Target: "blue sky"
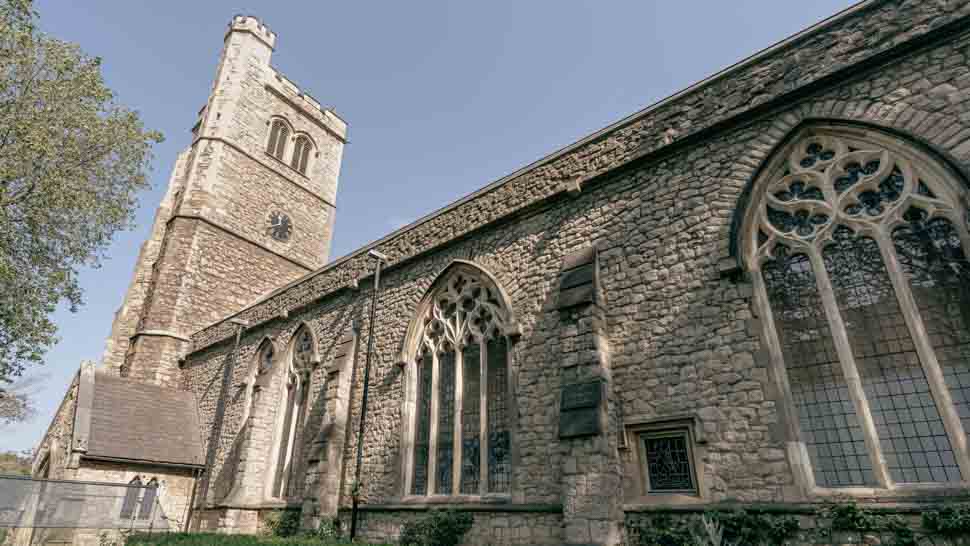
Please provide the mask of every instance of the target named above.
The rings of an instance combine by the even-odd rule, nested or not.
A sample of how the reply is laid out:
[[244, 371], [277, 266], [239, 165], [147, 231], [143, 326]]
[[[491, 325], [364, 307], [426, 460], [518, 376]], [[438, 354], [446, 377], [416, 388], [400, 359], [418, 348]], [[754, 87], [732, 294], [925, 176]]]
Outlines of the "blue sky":
[[35, 0], [44, 32], [79, 44], [87, 53], [103, 57], [104, 77], [123, 103], [139, 111], [147, 126], [164, 132], [167, 141], [155, 148], [152, 190], [143, 193], [135, 230], [116, 235], [102, 268], [81, 273], [86, 303], [76, 315], [60, 309], [55, 316], [62, 340], [49, 353], [36, 394], [39, 415], [31, 422], [0, 428], [0, 450], [31, 448], [38, 442], [81, 360], [100, 358], [115, 310], [123, 299], [140, 243], [146, 236], [178, 150], [189, 145], [190, 128], [209, 91], [227, 23], [234, 14], [257, 15], [279, 35], [273, 64], [324, 104], [331, 105], [348, 122], [350, 143], [345, 149], [337, 202], [338, 211], [331, 259], [336, 258], [697, 81], [853, 4], [847, 0], [800, 2], [770, 0], [594, 1], [590, 0], [455, 2], [331, 2], [182, 1]]

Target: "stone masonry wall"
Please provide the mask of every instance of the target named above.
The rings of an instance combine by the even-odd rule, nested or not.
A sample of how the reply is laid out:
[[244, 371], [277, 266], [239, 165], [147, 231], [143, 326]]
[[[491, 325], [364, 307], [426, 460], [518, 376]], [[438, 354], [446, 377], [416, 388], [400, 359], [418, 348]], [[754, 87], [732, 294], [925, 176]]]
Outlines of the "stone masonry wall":
[[[703, 501], [804, 501], [783, 456], [786, 439], [778, 397], [760, 339], [761, 329], [752, 312], [751, 286], [721, 276], [730, 243], [731, 221], [744, 188], [773, 148], [797, 125], [819, 118], [889, 127], [951, 156], [965, 170], [970, 162], [970, 70], [967, 66], [970, 40], [965, 33], [880, 64], [853, 71], [759, 115], [740, 119], [703, 139], [653, 155], [652, 138], [665, 133], [670, 143], [733, 113], [739, 113], [943, 24], [970, 10], [969, 3], [874, 2], [857, 9], [809, 37], [798, 40], [796, 51], [755, 63], [665, 105], [681, 113], [673, 136], [658, 129], [661, 117], [646, 116], [552, 160], [562, 169], [554, 176], [547, 164], [460, 204], [378, 245], [394, 264], [382, 279], [361, 485], [363, 504], [391, 504], [401, 500], [400, 445], [402, 390], [399, 350], [417, 303], [440, 272], [456, 259], [471, 261], [494, 275], [508, 296], [523, 333], [512, 348], [513, 393], [519, 410], [513, 417], [513, 441], [518, 455], [514, 469], [512, 503], [569, 504], [574, 493], [563, 484], [564, 450], [558, 437], [559, 387], [563, 382], [562, 316], [556, 307], [558, 275], [566, 255], [594, 244], [599, 252], [599, 280], [606, 304], [603, 310], [615, 401], [625, 420], [689, 414], [699, 420], [706, 442], [700, 462]], [[240, 347], [240, 362], [249, 362], [261, 340], [268, 336], [284, 348], [298, 325], [307, 321], [315, 331], [321, 351], [339, 341], [350, 319], [365, 317], [371, 289], [369, 278], [353, 282], [371, 267], [367, 257], [356, 254], [238, 314], [249, 323]], [[236, 326], [222, 322], [192, 336], [196, 349], [185, 364], [188, 381], [208, 406]], [[569, 196], [559, 194], [504, 222], [486, 223], [555, 192], [561, 179], [585, 179], [617, 167]], [[348, 429], [356, 432], [363, 370], [358, 364], [354, 375]], [[563, 523], [563, 541], [577, 542], [596, 533]], [[240, 426], [223, 426], [216, 434], [218, 447], [231, 444]], [[357, 438], [352, 431], [344, 449], [344, 461], [353, 461]], [[347, 507], [353, 476], [347, 476], [339, 494]], [[633, 494], [625, 497], [627, 505], [658, 501]], [[512, 537], [498, 536], [493, 525], [489, 537], [499, 543], [514, 543]], [[606, 432], [611, 446], [617, 446], [617, 422]], [[597, 470], [603, 461], [576, 460]], [[363, 320], [359, 337], [367, 340], [369, 325]], [[627, 458], [612, 448], [604, 457]], [[230, 395], [232, 412], [239, 414], [239, 403]], [[625, 496], [618, 488], [599, 494]]]
[[[346, 124], [269, 65], [276, 35], [254, 18], [239, 16], [232, 20], [211, 94], [192, 132], [194, 142], [180, 157], [151, 234], [140, 255], [133, 280], [112, 329], [104, 362], [134, 379], [170, 385], [178, 383], [176, 363], [186, 350], [185, 337], [326, 263], [334, 220], [334, 201]], [[298, 134], [309, 136], [315, 143], [306, 175], [290, 167], [291, 142], [283, 162], [264, 151], [273, 117], [284, 117]], [[278, 211], [287, 215], [293, 224], [290, 239], [280, 242], [269, 235], [270, 215]]]

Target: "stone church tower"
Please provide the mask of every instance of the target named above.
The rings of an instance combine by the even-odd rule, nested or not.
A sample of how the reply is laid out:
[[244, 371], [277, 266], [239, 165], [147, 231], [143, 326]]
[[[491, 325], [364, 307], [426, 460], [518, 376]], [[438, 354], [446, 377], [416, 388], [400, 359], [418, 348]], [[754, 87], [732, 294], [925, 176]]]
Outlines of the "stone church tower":
[[105, 367], [125, 377], [169, 387], [178, 385], [177, 364], [188, 347], [189, 335], [209, 324], [234, 313], [268, 293], [324, 265], [328, 258], [335, 211], [335, 198], [343, 146], [346, 141], [346, 124], [270, 65], [277, 35], [254, 17], [235, 16], [230, 24], [212, 90], [192, 130], [192, 144], [178, 156], [166, 193], [158, 209], [149, 239], [143, 244], [126, 297], [117, 311], [104, 357]]

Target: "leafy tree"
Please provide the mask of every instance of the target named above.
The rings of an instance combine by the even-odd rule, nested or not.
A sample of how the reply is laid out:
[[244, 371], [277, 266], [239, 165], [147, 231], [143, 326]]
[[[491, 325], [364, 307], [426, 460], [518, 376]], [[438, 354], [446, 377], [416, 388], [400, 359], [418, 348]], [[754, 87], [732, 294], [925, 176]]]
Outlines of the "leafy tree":
[[56, 340], [56, 328], [49, 316], [62, 301], [74, 312], [83, 301], [76, 274], [81, 267], [97, 267], [115, 231], [130, 227], [137, 205], [136, 192], [146, 187], [152, 144], [163, 140], [159, 133], [146, 130], [137, 113], [117, 103], [102, 77], [99, 58], [87, 56], [77, 46], [40, 33], [31, 0], [0, 0], [0, 390], [28, 366], [41, 364], [45, 353]]

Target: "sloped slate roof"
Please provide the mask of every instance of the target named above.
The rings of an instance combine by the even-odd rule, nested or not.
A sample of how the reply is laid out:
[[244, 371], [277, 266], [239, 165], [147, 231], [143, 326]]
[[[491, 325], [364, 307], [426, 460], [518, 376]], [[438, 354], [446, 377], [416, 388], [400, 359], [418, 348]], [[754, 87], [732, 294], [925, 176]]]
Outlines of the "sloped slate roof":
[[202, 466], [203, 459], [196, 404], [192, 392], [158, 387], [103, 373], [96, 373], [95, 377], [90, 416], [90, 430], [86, 457], [130, 460], [137, 462]]

